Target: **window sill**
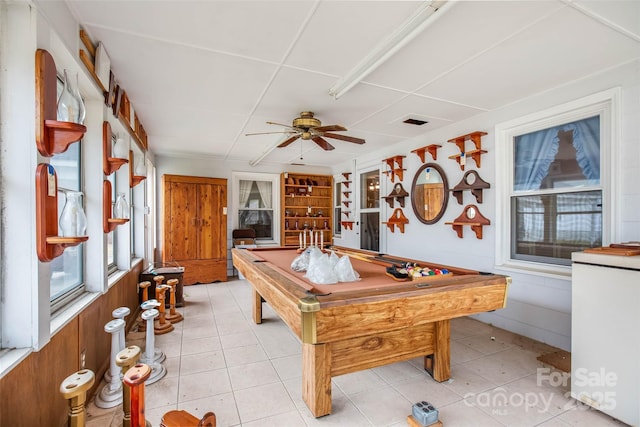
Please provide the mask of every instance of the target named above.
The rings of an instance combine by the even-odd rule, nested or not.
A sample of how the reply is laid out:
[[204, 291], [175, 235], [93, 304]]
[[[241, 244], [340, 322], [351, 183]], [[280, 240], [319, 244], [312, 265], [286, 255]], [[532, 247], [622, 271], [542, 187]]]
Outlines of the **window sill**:
[[50, 336], [53, 336], [80, 313], [83, 310], [97, 299], [99, 298], [101, 294], [97, 292], [86, 292], [62, 309], [51, 318], [50, 327]]
[[3, 350], [3, 352], [0, 356], [0, 380], [23, 360], [34, 350], [30, 348], [18, 348], [14, 349]]
[[551, 278], [563, 280], [571, 280], [571, 266], [563, 266], [530, 262], [522, 261], [509, 260], [504, 263], [495, 265], [495, 271], [500, 272], [527, 274]]

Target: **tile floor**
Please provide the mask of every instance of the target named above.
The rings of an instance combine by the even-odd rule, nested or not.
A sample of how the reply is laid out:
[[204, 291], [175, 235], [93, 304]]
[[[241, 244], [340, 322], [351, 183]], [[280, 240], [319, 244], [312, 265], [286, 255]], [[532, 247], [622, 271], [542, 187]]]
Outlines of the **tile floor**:
[[[538, 381], [538, 369], [553, 369], [536, 360], [537, 356], [557, 349], [468, 318], [452, 320], [451, 355], [452, 380], [438, 384], [423, 370], [421, 358], [333, 378], [333, 414], [315, 419], [301, 399], [301, 344], [267, 304], [263, 310], [264, 322], [260, 325], [253, 324], [251, 318], [250, 284], [242, 279], [224, 283], [184, 287], [185, 307], [181, 308], [184, 318], [171, 333], [156, 336], [156, 346], [166, 354], [167, 376], [146, 388], [146, 416], [152, 426], [159, 426], [162, 414], [173, 409], [184, 409], [199, 417], [208, 411], [215, 411], [219, 427], [236, 426], [248, 427], [267, 426], [406, 426], [406, 419], [414, 402], [426, 400], [434, 404], [445, 427], [518, 426], [606, 426], [623, 424], [568, 397], [569, 386], [554, 387], [544, 380]], [[113, 427], [122, 425], [122, 409], [118, 408], [108, 410], [97, 408], [92, 401], [88, 406], [87, 427]], [[132, 332], [127, 337], [127, 344], [142, 344], [142, 333]]]

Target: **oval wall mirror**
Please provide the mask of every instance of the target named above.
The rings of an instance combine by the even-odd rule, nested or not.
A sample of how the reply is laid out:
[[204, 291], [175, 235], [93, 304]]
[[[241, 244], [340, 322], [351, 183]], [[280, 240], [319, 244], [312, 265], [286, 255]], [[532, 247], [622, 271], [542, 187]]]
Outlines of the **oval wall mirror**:
[[414, 212], [419, 220], [426, 224], [433, 224], [439, 221], [446, 209], [448, 201], [449, 189], [446, 175], [440, 166], [434, 163], [427, 163], [419, 168], [414, 177], [411, 189], [411, 199]]

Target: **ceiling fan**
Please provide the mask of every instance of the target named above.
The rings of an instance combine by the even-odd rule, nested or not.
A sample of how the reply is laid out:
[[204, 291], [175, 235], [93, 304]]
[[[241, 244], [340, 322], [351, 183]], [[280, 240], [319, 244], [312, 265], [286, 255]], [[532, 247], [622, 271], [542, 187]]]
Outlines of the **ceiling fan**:
[[339, 134], [333, 133], [339, 131], [347, 131], [346, 128], [340, 125], [332, 125], [322, 126], [320, 120], [314, 117], [314, 112], [301, 112], [300, 117], [294, 119], [291, 126], [273, 122], [267, 122], [267, 124], [272, 124], [282, 126], [288, 129], [276, 132], [266, 132], [245, 134], [248, 136], [253, 135], [283, 133], [291, 136], [276, 147], [281, 148], [286, 147], [295, 141], [300, 138], [304, 140], [312, 140], [325, 150], [332, 150], [336, 148], [323, 138], [332, 138], [358, 144], [364, 144], [366, 140]]

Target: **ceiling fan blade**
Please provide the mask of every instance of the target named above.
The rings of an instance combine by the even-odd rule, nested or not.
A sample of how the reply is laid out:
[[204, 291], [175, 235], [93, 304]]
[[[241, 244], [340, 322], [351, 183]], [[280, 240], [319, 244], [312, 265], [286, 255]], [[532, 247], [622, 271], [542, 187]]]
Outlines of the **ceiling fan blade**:
[[287, 146], [299, 138], [300, 138], [301, 135], [299, 134], [297, 135], [295, 135], [289, 138], [280, 144], [279, 143], [278, 148], [282, 148]]
[[329, 133], [324, 133], [323, 136], [326, 137], [345, 141], [358, 144], [363, 144], [366, 142], [364, 139], [352, 137], [344, 135]]
[[261, 135], [268, 134], [280, 134], [284, 133], [285, 134], [290, 134], [295, 132], [293, 131], [286, 130], [282, 131], [267, 132], [251, 133], [245, 134], [245, 136]]
[[296, 129], [290, 125], [283, 124], [275, 122], [268, 121], [265, 123], [272, 125], [276, 125], [281, 126], [292, 129]]
[[318, 136], [316, 136], [311, 139], [322, 148], [327, 151], [332, 150], [335, 148], [328, 142], [322, 138]]
[[348, 131], [346, 130], [348, 129], [343, 126], [339, 125], [329, 125], [325, 126], [321, 126], [312, 128], [314, 131], [319, 132], [343, 131]]

